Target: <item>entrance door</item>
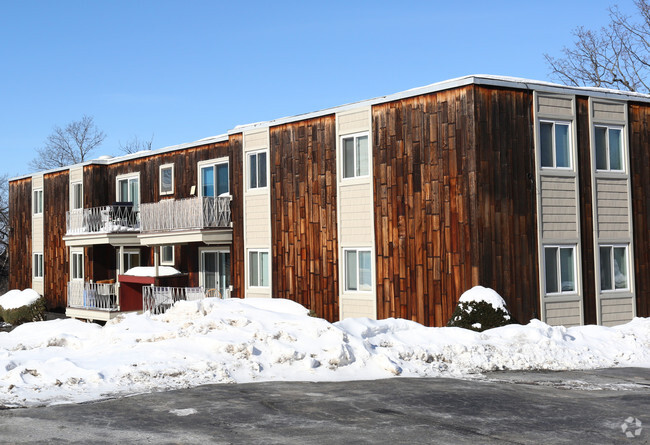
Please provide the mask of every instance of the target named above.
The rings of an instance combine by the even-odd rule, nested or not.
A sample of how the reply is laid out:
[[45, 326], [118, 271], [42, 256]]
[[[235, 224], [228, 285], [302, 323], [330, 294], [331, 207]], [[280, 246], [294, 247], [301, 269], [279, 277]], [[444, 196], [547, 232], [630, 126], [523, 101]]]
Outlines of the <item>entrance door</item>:
[[203, 250], [201, 253], [201, 285], [206, 289], [218, 289], [223, 297], [230, 286], [230, 252], [219, 250]]

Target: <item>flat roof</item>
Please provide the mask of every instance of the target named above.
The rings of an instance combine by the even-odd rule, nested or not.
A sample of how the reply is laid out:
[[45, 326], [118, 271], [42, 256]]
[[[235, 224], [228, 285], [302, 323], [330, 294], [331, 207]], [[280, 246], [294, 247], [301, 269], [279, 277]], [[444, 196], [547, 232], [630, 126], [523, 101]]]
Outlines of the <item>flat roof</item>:
[[45, 174], [82, 166], [95, 164], [100, 165], [107, 165], [184, 149], [228, 140], [229, 135], [242, 133], [246, 131], [265, 128], [328, 115], [365, 106], [370, 106], [407, 98], [470, 85], [481, 85], [530, 90], [550, 93], [580, 95], [610, 99], [643, 102], [650, 103], [650, 95], [634, 92], [629, 92], [611, 89], [591, 87], [578, 87], [562, 85], [549, 82], [513, 77], [490, 75], [469, 75], [374, 98], [323, 109], [312, 112], [279, 118], [271, 120], [239, 125], [224, 134], [205, 138], [192, 142], [175, 145], [153, 150], [147, 150], [116, 157], [104, 156], [77, 164], [24, 175], [8, 179], [12, 181], [27, 178], [35, 175]]

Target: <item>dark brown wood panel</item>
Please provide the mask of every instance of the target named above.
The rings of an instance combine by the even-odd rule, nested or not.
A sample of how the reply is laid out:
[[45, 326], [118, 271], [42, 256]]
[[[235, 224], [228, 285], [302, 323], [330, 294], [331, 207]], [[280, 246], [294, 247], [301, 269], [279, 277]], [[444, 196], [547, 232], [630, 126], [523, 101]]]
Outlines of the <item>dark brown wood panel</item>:
[[337, 321], [339, 317], [338, 294], [338, 256], [336, 200], [336, 144], [335, 115], [277, 126], [270, 129], [272, 244], [273, 266], [272, 271], [273, 297], [291, 299], [314, 311], [317, 315], [331, 321]]
[[9, 182], [9, 259], [10, 263], [9, 284], [10, 289], [18, 289], [23, 290], [32, 286], [32, 266], [31, 262], [32, 242], [32, 181], [30, 177]]
[[69, 277], [69, 267], [67, 249], [62, 239], [66, 231], [66, 214], [69, 204], [69, 175], [67, 170], [43, 175], [44, 204], [43, 233], [44, 247], [44, 295], [50, 309], [63, 310], [67, 305], [67, 284]]
[[650, 316], [650, 106], [644, 104], [630, 103], [628, 110], [630, 153], [630, 168], [632, 192], [632, 202], [634, 241], [634, 258], [636, 289], [637, 316], [644, 317]]
[[233, 224], [233, 241], [231, 249], [231, 270], [233, 290], [232, 297], [244, 298], [245, 280], [244, 248], [243, 199], [244, 188], [243, 179], [243, 134], [234, 134], [229, 136], [229, 147], [231, 159], [231, 183], [233, 199], [231, 206], [231, 217]]
[[593, 227], [594, 223], [593, 218], [592, 176], [590, 137], [589, 104], [587, 97], [576, 97], [577, 108], [578, 170], [578, 180], [580, 195], [580, 217], [583, 297], [584, 319], [584, 324], [596, 324], [597, 320], [596, 307], [596, 296], [595, 265]]

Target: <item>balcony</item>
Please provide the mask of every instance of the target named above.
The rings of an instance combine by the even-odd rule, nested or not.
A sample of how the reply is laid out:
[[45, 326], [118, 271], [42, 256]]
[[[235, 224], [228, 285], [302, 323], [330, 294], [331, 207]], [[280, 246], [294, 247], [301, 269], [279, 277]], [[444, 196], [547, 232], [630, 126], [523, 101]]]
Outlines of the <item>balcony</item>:
[[66, 211], [66, 236], [71, 235], [84, 235], [96, 233], [106, 234], [109, 233], [138, 232], [140, 228], [138, 213], [133, 207], [131, 203], [117, 203], [113, 205]]
[[141, 227], [142, 233], [205, 229], [206, 228], [231, 228], [231, 217], [230, 204], [232, 197], [228, 195], [217, 197], [196, 197], [176, 200], [168, 199], [155, 203], [140, 204]]
[[66, 315], [70, 317], [80, 318], [92, 320], [108, 320], [115, 317], [120, 310], [119, 283], [96, 283], [80, 281], [68, 281]]

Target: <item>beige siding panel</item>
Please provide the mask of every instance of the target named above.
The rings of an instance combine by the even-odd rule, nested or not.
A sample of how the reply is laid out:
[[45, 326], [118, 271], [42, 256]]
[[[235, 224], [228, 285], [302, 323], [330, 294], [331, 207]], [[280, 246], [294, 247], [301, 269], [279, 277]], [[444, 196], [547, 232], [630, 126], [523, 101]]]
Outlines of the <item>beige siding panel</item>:
[[248, 151], [262, 149], [269, 147], [269, 134], [268, 127], [260, 131], [256, 131], [248, 132], [243, 134], [244, 140], [243, 144], [244, 148], [244, 151]]
[[566, 97], [550, 96], [538, 95], [538, 107], [537, 111], [540, 117], [546, 116], [559, 117], [563, 117], [569, 119], [573, 117], [572, 99]]
[[601, 239], [627, 239], [630, 235], [630, 211], [628, 203], [628, 188], [627, 179], [596, 178], [596, 201], [598, 237]]
[[74, 168], [71, 168], [69, 172], [69, 179], [70, 183], [82, 182], [83, 178], [83, 167], [78, 167]]
[[340, 317], [341, 319], [350, 318], [360, 318], [365, 317], [373, 319], [376, 319], [376, 311], [374, 303], [372, 300], [364, 299], [360, 299], [342, 296], [341, 299], [341, 310]]
[[40, 175], [36, 175], [32, 176], [32, 190], [37, 189], [42, 189], [43, 185], [43, 176], [41, 173]]
[[572, 177], [554, 177], [540, 176], [541, 188], [541, 220], [542, 238], [547, 239], [573, 239], [578, 238], [578, 211], [576, 199], [576, 179]]
[[41, 295], [45, 294], [44, 293], [44, 283], [43, 279], [37, 280], [32, 279], [32, 289], [34, 290]]
[[549, 302], [545, 302], [546, 316], [546, 323], [550, 325], [577, 326], [581, 324], [581, 301], [563, 302]]
[[339, 209], [341, 225], [340, 229], [341, 233], [340, 246], [358, 246], [360, 247], [372, 246], [374, 242], [372, 233], [373, 215], [372, 209], [373, 201], [368, 182], [363, 184], [348, 185], [340, 187], [340, 205]]
[[263, 290], [248, 288], [245, 294], [245, 298], [271, 298], [271, 293], [270, 288]]
[[615, 122], [624, 125], [625, 123], [625, 103], [614, 103], [593, 101], [593, 119], [597, 122]]
[[44, 240], [44, 228], [43, 217], [33, 217], [32, 224], [32, 234], [33, 252], [43, 252]]
[[634, 316], [634, 301], [633, 297], [627, 298], [611, 298], [609, 299], [601, 297], [600, 301], [601, 307], [601, 321], [603, 325], [612, 326], [630, 322]]
[[338, 134], [342, 135], [366, 131], [370, 131], [370, 114], [368, 109], [366, 108], [354, 112], [337, 115], [338, 129]]
[[269, 218], [270, 206], [270, 201], [268, 194], [254, 195], [249, 195], [245, 196], [246, 202], [246, 216], [246, 248], [270, 248], [271, 244], [270, 233], [270, 222]]

